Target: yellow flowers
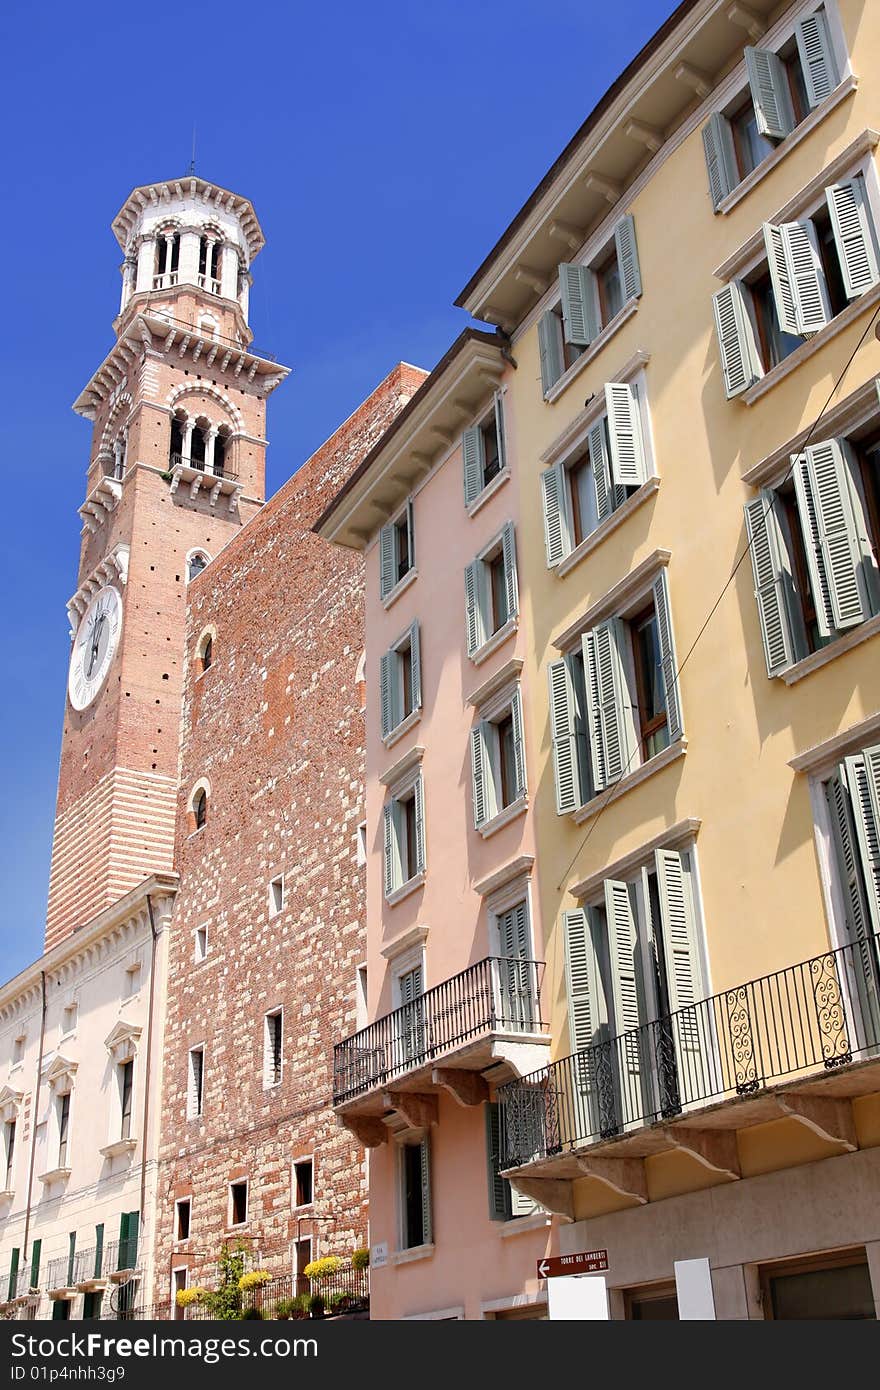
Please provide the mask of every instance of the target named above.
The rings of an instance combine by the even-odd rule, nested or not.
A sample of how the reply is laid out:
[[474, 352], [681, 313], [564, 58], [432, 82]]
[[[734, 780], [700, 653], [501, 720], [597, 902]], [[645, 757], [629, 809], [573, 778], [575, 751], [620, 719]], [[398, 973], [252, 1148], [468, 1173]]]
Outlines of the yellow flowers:
[[272, 1276], [268, 1270], [262, 1269], [250, 1271], [242, 1275], [238, 1281], [238, 1288], [243, 1292], [263, 1285], [267, 1283], [271, 1280]]
[[176, 1294], [176, 1303], [178, 1307], [185, 1308], [194, 1304], [202, 1302], [209, 1293], [207, 1289], [201, 1286], [194, 1286], [187, 1288], [178, 1290]]
[[305, 1266], [303, 1273], [306, 1278], [319, 1281], [329, 1277], [334, 1274], [341, 1268], [342, 1262], [338, 1256], [328, 1256], [311, 1262]]

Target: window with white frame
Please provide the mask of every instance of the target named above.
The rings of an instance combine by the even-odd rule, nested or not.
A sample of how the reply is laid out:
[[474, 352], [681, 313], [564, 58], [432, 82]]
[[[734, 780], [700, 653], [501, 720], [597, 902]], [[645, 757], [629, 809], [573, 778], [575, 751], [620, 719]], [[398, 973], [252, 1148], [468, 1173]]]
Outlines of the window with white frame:
[[430, 1158], [430, 1140], [426, 1135], [420, 1142], [401, 1142], [398, 1151], [399, 1175], [400, 1249], [409, 1249], [432, 1243], [433, 1239]]
[[538, 986], [527, 888], [519, 898], [514, 888], [490, 902], [491, 938], [497, 962], [497, 993], [496, 1006], [501, 1030], [505, 1032], [532, 1033], [540, 1031], [539, 1017]]
[[808, 444], [803, 452], [794, 456], [777, 486], [765, 488], [744, 506], [757, 605], [768, 676], [782, 676], [795, 662], [821, 649], [880, 613], [880, 424], [876, 418], [848, 435]]
[[117, 1064], [117, 1084], [119, 1093], [120, 1119], [120, 1127], [119, 1138], [123, 1140], [131, 1139], [132, 1127], [132, 1114], [134, 1083], [134, 1058], [130, 1057]]
[[763, 252], [754, 264], [714, 295], [713, 306], [726, 394], [729, 399], [741, 394], [801, 347], [805, 339], [819, 333], [853, 302], [880, 283], [880, 252], [878, 248], [875, 198], [868, 188], [877, 179], [870, 164], [871, 182], [863, 171], [829, 184], [796, 221], [763, 224]]
[[5, 1121], [3, 1128], [3, 1157], [4, 1191], [9, 1192], [13, 1190], [14, 1182], [14, 1166], [17, 1131], [17, 1120], [13, 1118]]
[[501, 1141], [500, 1108], [496, 1102], [486, 1102], [485, 1107], [487, 1178], [490, 1220], [505, 1221], [531, 1214], [537, 1209], [537, 1204], [512, 1188], [510, 1182], [501, 1175]]
[[298, 1208], [311, 1205], [314, 1198], [314, 1161], [311, 1157], [295, 1161], [294, 1166], [294, 1206]]
[[266, 1013], [264, 1017], [264, 1051], [263, 1082], [266, 1089], [281, 1083], [283, 1062], [283, 1009], [279, 1007]]
[[519, 601], [514, 527], [512, 523], [507, 523], [500, 534], [493, 539], [465, 569], [466, 629], [468, 655], [475, 660], [479, 660], [483, 651], [495, 635], [503, 631], [512, 630], [519, 611]]
[[12, 1052], [12, 1065], [17, 1066], [21, 1064], [23, 1060], [25, 1047], [27, 1039], [25, 1034], [17, 1036], [13, 1041]]
[[840, 959], [840, 974], [849, 980], [853, 994], [853, 1016], [849, 1021], [851, 1043], [859, 1044], [880, 1037], [880, 745], [874, 744], [844, 757], [822, 781], [833, 846], [833, 865], [838, 891], [831, 899], [842, 920], [835, 922], [836, 945], [847, 948], [846, 959]]
[[356, 831], [356, 862], [358, 867], [362, 867], [366, 865], [367, 861], [367, 823], [364, 821], [358, 824]]
[[56, 1167], [60, 1170], [69, 1168], [70, 1157], [70, 1125], [71, 1093], [67, 1091], [58, 1095], [56, 1099], [58, 1146]]
[[192, 1203], [191, 1197], [179, 1198], [175, 1203], [175, 1240], [180, 1241], [188, 1240], [190, 1236]]
[[415, 568], [413, 505], [411, 499], [396, 518], [381, 528], [379, 538], [380, 596], [383, 600], [388, 598], [406, 576]]
[[726, 197], [817, 107], [837, 88], [840, 75], [825, 6], [821, 6], [811, 14], [799, 19], [778, 48], [746, 47], [744, 51], [747, 85], [730, 100], [722, 111], [714, 112], [702, 132], [712, 204], [717, 212]]
[[426, 868], [423, 777], [420, 766], [408, 776], [404, 782], [393, 787], [383, 810], [384, 863], [384, 888], [386, 899], [424, 873]]
[[241, 1179], [229, 1183], [229, 1197], [228, 1226], [234, 1227], [246, 1224], [248, 1219], [249, 1191], [249, 1184], [247, 1179]]
[[463, 431], [462, 446], [465, 506], [469, 507], [477, 500], [491, 481], [502, 473], [506, 466], [503, 400], [503, 392], [495, 391], [491, 408], [475, 425]]
[[202, 962], [206, 959], [208, 952], [208, 930], [207, 926], [202, 926], [195, 929], [193, 934], [194, 940], [194, 962], [198, 964]]
[[517, 682], [509, 684], [480, 707], [480, 720], [471, 732], [472, 795], [475, 830], [485, 831], [494, 819], [510, 807], [525, 800], [527, 787], [521, 686]]
[[654, 472], [647, 444], [648, 435], [644, 384], [613, 382], [604, 387], [604, 413], [590, 424], [584, 436], [573, 445], [565, 457], [543, 471], [541, 475], [547, 567], [557, 566], [628, 499]]
[[191, 551], [187, 558], [187, 582], [193, 580], [206, 567], [211, 558], [205, 550], [197, 550]]
[[401, 725], [421, 709], [422, 700], [421, 683], [420, 626], [416, 620], [380, 659], [380, 724], [383, 739], [388, 740]]
[[64, 1006], [62, 1013], [61, 1029], [62, 1037], [66, 1037], [75, 1032], [78, 1018], [78, 1004], [75, 1000]]
[[549, 666], [550, 714], [557, 810], [560, 815], [577, 811], [581, 805], [682, 738], [683, 729], [667, 576], [662, 568], [651, 584], [612, 616], [582, 634], [577, 644]]
[[627, 302], [639, 298], [643, 292], [633, 216], [626, 214], [617, 224], [609, 241], [600, 248], [589, 264], [561, 263], [558, 267], [560, 295], [559, 303], [543, 314], [538, 324], [542, 387], [545, 395], [612, 321]]
[[138, 993], [141, 987], [142, 969], [142, 963], [138, 960], [125, 967], [123, 990], [123, 999], [126, 1000], [132, 997]]
[[188, 1072], [187, 1115], [188, 1119], [197, 1118], [203, 1114], [204, 1091], [204, 1073], [205, 1049], [203, 1044], [190, 1049], [188, 1053]]
[[362, 964], [356, 967], [355, 978], [355, 999], [356, 1027], [358, 1031], [366, 1026], [368, 1018], [368, 977], [366, 964]]
[[702, 926], [700, 922], [693, 847], [655, 850], [641, 862], [594, 884], [582, 907], [563, 913], [570, 1043], [579, 1060], [577, 1071], [580, 1089], [587, 1099], [591, 1135], [610, 1133], [648, 1116], [673, 1113], [707, 1093], [716, 1068], [711, 1015], [699, 1006], [706, 997]]
[[275, 916], [285, 908], [285, 879], [283, 873], [275, 876], [270, 882], [268, 898], [269, 917]]
[[405, 958], [397, 963], [393, 980], [394, 1014], [394, 1048], [400, 1062], [413, 1063], [424, 1057], [426, 1048], [426, 1022], [423, 998], [424, 992], [424, 953], [419, 949], [414, 960], [412, 953], [407, 952]]

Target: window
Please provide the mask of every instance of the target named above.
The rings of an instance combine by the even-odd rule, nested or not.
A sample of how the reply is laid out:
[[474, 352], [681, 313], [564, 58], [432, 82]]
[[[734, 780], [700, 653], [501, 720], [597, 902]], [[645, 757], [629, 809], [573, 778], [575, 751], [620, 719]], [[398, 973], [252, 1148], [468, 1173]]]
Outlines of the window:
[[280, 1007], [264, 1015], [264, 1087], [268, 1088], [280, 1084], [282, 1078], [283, 1052], [283, 1011]]
[[222, 248], [222, 243], [213, 236], [204, 235], [199, 238], [199, 259], [198, 282], [200, 287], [216, 294], [220, 294], [220, 260]]
[[794, 663], [880, 612], [880, 533], [876, 508], [879, 436], [860, 439], [837, 438], [808, 445], [803, 455], [793, 456], [789, 475], [776, 489], [766, 489], [744, 506], [759, 618], [768, 676], [780, 676]]
[[209, 631], [202, 636], [197, 645], [195, 664], [197, 675], [201, 675], [213, 665], [213, 633]]
[[527, 794], [521, 688], [517, 685], [484, 707], [484, 716], [471, 732], [471, 754], [474, 825], [477, 830], [484, 830], [491, 821], [508, 807], [520, 801]]
[[423, 998], [424, 990], [424, 966], [422, 960], [417, 964], [398, 971], [395, 982], [397, 1005], [395, 1016], [396, 1045], [403, 1060], [411, 1064], [424, 1057], [427, 1041]]
[[490, 1219], [504, 1221], [529, 1214], [536, 1210], [536, 1202], [524, 1197], [513, 1189], [509, 1181], [501, 1176], [501, 1138], [499, 1105], [493, 1102], [487, 1102], [484, 1107], [486, 1126], [486, 1156]]
[[58, 1169], [67, 1169], [69, 1160], [70, 1092], [58, 1096], [57, 1100], [58, 1134], [59, 1138], [57, 1166]]
[[590, 265], [562, 263], [559, 267], [560, 303], [545, 313], [539, 321], [538, 328], [542, 384], [545, 395], [611, 322], [627, 301], [642, 296], [642, 284], [633, 216], [626, 214], [615, 227], [612, 244], [604, 246]]
[[741, 394], [841, 313], [852, 302], [880, 282], [880, 266], [874, 218], [862, 174], [825, 188], [825, 202], [796, 222], [763, 224], [765, 256], [742, 280], [733, 280], [714, 296], [714, 312], [727, 398]]
[[[582, 1091], [587, 1097], [591, 1135], [611, 1134], [630, 1123], [660, 1114], [671, 1115], [710, 1092], [718, 1063], [712, 1048], [712, 1027], [698, 1005], [705, 995], [692, 851], [657, 849], [642, 866], [621, 879], [605, 878], [585, 907], [563, 913], [571, 1049], [582, 1056], [578, 1071]], [[628, 1041], [623, 1045], [610, 1041], [626, 1034]], [[604, 1070], [611, 1069], [611, 1085], [604, 1081]]]
[[414, 569], [415, 561], [413, 522], [413, 504], [410, 500], [399, 517], [381, 528], [379, 540], [380, 560], [380, 595], [383, 600], [390, 596], [400, 582]]
[[175, 1201], [175, 1240], [182, 1241], [189, 1239], [191, 1223], [191, 1211], [192, 1199], [188, 1197]]
[[196, 576], [202, 572], [209, 562], [210, 558], [205, 551], [197, 550], [190, 555], [187, 560], [187, 582], [193, 580]]
[[73, 1033], [76, 1029], [78, 1013], [78, 1005], [75, 1001], [63, 1007], [62, 1016], [62, 1021], [61, 1026], [62, 1036], [66, 1036]]
[[620, 506], [653, 474], [645, 443], [646, 431], [642, 416], [644, 390], [631, 383], [607, 383], [604, 389], [605, 413], [590, 426], [585, 441], [581, 441], [567, 458], [546, 469], [541, 475], [546, 553], [548, 568], [557, 565]]
[[297, 1161], [294, 1165], [295, 1204], [297, 1208], [310, 1205], [313, 1200], [313, 1158]]
[[191, 805], [191, 832], [196, 832], [205, 826], [207, 819], [207, 812], [208, 800], [207, 793], [204, 788], [200, 788], [195, 792]]
[[380, 717], [382, 737], [386, 741], [402, 723], [421, 708], [422, 699], [421, 686], [420, 635], [419, 622], [415, 621], [407, 630], [380, 659]]
[[365, 821], [358, 824], [356, 834], [356, 862], [358, 867], [362, 867], [366, 865], [367, 859], [367, 825]]
[[649, 599], [637, 603], [629, 613], [614, 616], [582, 634], [580, 646], [549, 665], [551, 729], [558, 814], [576, 811], [584, 801], [618, 780], [682, 737], [683, 730], [666, 573], [662, 569], [651, 587]]
[[201, 1116], [203, 1112], [204, 1066], [204, 1045], [200, 1045], [191, 1049], [188, 1054], [188, 1079], [187, 1118], [195, 1118]]
[[859, 1037], [877, 1037], [880, 1030], [880, 858], [877, 847], [880, 842], [880, 745], [873, 745], [845, 758], [823, 784], [831, 831], [838, 887], [837, 901], [844, 917], [836, 934], [841, 945], [849, 948], [841, 965], [855, 996], [852, 1000], [850, 1026]]
[[184, 1320], [186, 1316], [185, 1308], [180, 1306], [177, 1301], [177, 1294], [184, 1290], [188, 1287], [188, 1268], [183, 1267], [172, 1270], [172, 1294], [173, 1320]]
[[245, 1224], [248, 1218], [248, 1183], [246, 1179], [229, 1183], [229, 1226], [237, 1226]]
[[678, 1304], [676, 1288], [674, 1282], [641, 1287], [624, 1291], [626, 1320], [679, 1320]]
[[167, 230], [157, 234], [155, 266], [152, 288], [156, 289], [176, 285], [178, 277], [180, 249], [180, 233]]
[[795, 25], [795, 33], [779, 52], [749, 46], [744, 51], [748, 89], [731, 103], [725, 112], [714, 113], [702, 131], [711, 198], [716, 212], [728, 194], [772, 153], [780, 141], [793, 131], [815, 107], [821, 104], [838, 85], [839, 77], [830, 39], [825, 11], [821, 8]]
[[419, 1143], [403, 1143], [400, 1148], [401, 1240], [401, 1248], [408, 1249], [432, 1243], [432, 1226], [430, 1160], [430, 1144], [427, 1137]]
[[207, 926], [203, 926], [196, 929], [194, 933], [194, 963], [200, 963], [205, 960], [208, 953], [208, 930]]
[[12, 1050], [12, 1065], [16, 1066], [21, 1064], [23, 1060], [26, 1041], [26, 1035], [20, 1035], [14, 1039]]
[[11, 1192], [13, 1188], [15, 1147], [17, 1128], [17, 1123], [15, 1119], [4, 1122], [4, 1171], [5, 1175], [4, 1188], [5, 1192]]
[[818, 1319], [851, 1320], [876, 1319], [876, 1308], [866, 1254], [863, 1248], [856, 1251], [834, 1252], [825, 1255], [765, 1266], [760, 1270], [762, 1301], [765, 1317], [777, 1320], [809, 1320]]
[[138, 993], [141, 985], [141, 962], [137, 961], [126, 967], [123, 989], [123, 998], [127, 1000]]
[[531, 932], [528, 899], [524, 898], [505, 910], [494, 912], [493, 949], [497, 954], [498, 990], [496, 1005], [500, 1029], [504, 1032], [540, 1032], [537, 982]]
[[269, 885], [269, 917], [279, 914], [285, 907], [285, 885], [283, 873], [273, 878]]
[[367, 965], [360, 965], [356, 968], [355, 981], [355, 993], [356, 1027], [358, 1031], [366, 1026], [368, 1014]]
[[502, 392], [495, 392], [492, 411], [475, 426], [464, 431], [462, 441], [465, 505], [469, 507], [480, 495], [490, 482], [502, 472], [506, 464]]
[[386, 897], [390, 897], [397, 890], [425, 872], [426, 862], [424, 820], [424, 796], [422, 775], [420, 769], [413, 781], [387, 801], [384, 808], [384, 884]]
[[131, 1137], [132, 1103], [133, 1097], [134, 1059], [129, 1059], [119, 1065], [117, 1070], [121, 1107], [121, 1116], [120, 1139], [127, 1139]]
[[494, 636], [518, 617], [519, 605], [514, 526], [508, 522], [499, 536], [466, 568], [465, 575], [467, 650], [472, 659], [481, 659], [482, 651]]

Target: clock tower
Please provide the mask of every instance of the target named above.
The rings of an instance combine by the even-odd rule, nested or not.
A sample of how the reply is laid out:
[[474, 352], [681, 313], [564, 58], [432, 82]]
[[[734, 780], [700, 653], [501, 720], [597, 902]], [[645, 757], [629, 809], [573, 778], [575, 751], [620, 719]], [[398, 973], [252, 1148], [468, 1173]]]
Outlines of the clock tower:
[[123, 255], [121, 309], [114, 323], [115, 343], [73, 406], [94, 425], [81, 520], [82, 536], [77, 587], [68, 604], [72, 641], [47, 913], [47, 951], [153, 873], [172, 870], [182, 688], [187, 585], [259, 508], [265, 499], [266, 398], [288, 373], [268, 355], [253, 350], [247, 313], [252, 261], [265, 242], [251, 202], [206, 180], [191, 176], [134, 189], [112, 224]]

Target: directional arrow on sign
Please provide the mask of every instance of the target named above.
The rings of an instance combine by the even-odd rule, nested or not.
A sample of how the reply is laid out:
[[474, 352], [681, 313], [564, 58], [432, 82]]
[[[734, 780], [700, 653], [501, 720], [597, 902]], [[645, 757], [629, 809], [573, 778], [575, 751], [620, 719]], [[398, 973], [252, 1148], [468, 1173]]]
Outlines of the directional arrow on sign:
[[537, 1262], [537, 1273], [539, 1278], [545, 1279], [563, 1276], [601, 1272], [608, 1269], [608, 1250], [594, 1250], [556, 1257], [546, 1257]]
[[540, 1278], [547, 1278], [550, 1268], [550, 1263], [548, 1259], [545, 1259], [537, 1263], [537, 1272]]

